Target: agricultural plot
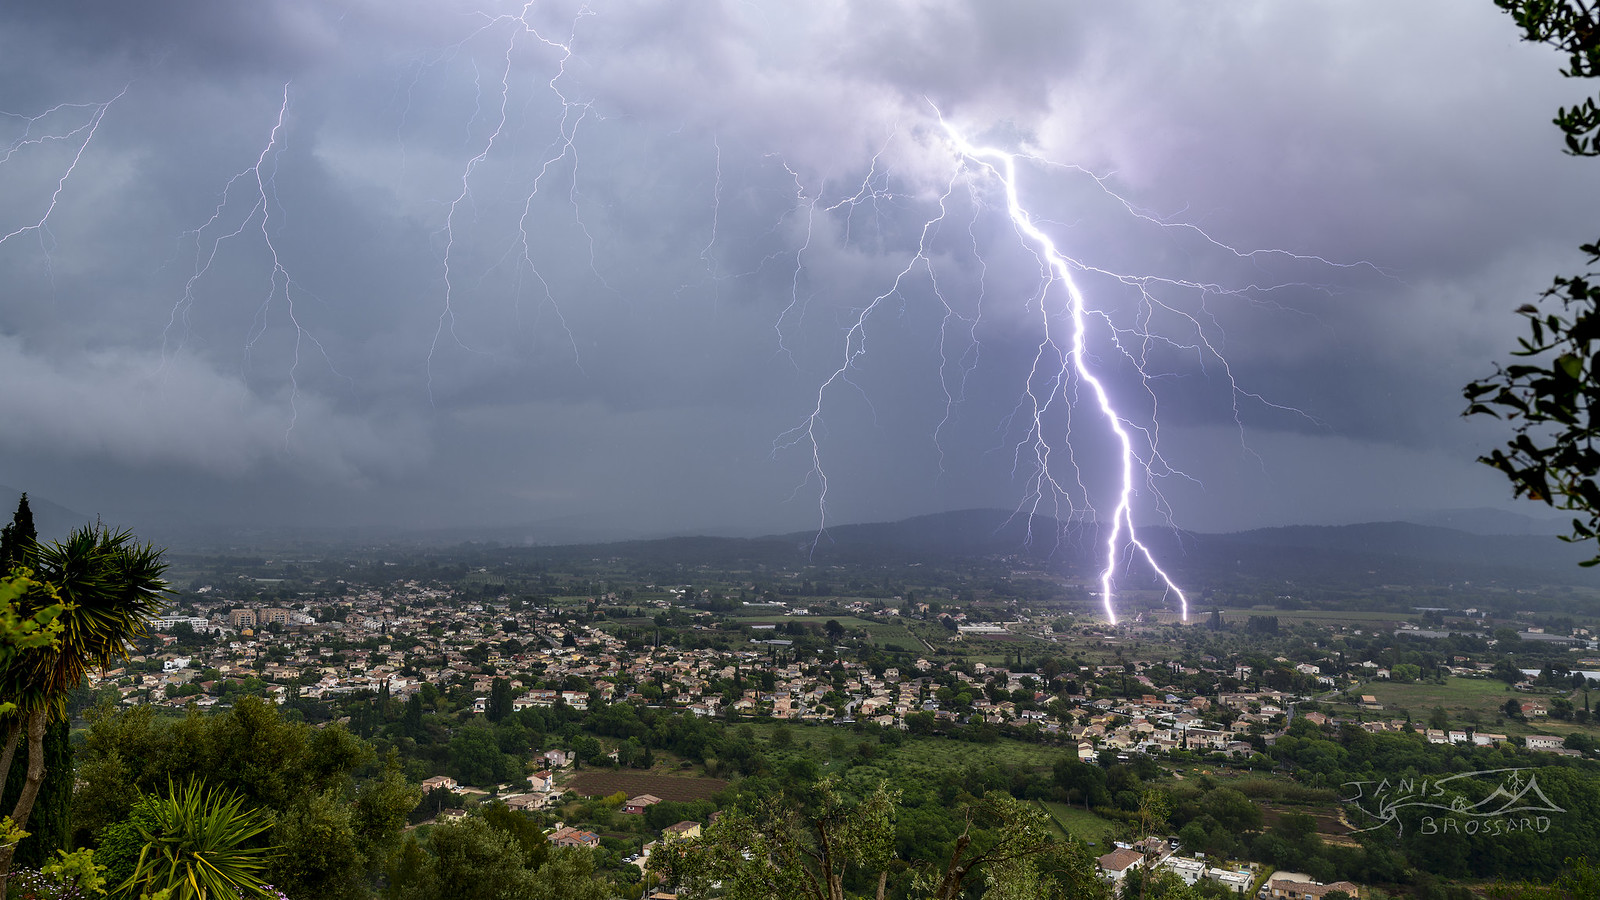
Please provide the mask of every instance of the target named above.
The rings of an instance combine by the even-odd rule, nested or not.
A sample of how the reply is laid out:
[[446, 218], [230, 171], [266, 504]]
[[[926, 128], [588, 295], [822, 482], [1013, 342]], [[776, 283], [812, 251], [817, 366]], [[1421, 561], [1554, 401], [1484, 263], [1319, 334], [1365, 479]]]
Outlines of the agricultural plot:
[[[870, 768], [896, 782], [909, 781], [935, 786], [948, 782], [953, 774], [990, 765], [1008, 766], [1024, 769], [1046, 769], [1062, 757], [1062, 749], [1007, 739], [983, 745], [939, 737], [908, 736], [897, 746], [878, 744], [875, 736], [836, 726], [784, 723], [790, 736], [789, 749], [780, 752], [783, 757], [806, 756], [816, 762], [823, 771], [845, 768], [857, 745], [865, 741], [875, 746]], [[758, 740], [767, 744], [778, 727], [776, 723], [752, 723], [751, 727]]]
[[706, 799], [726, 788], [729, 784], [725, 780], [706, 777], [690, 777], [607, 771], [587, 771], [575, 775], [566, 781], [564, 787], [584, 796], [609, 796], [620, 792], [631, 797], [650, 793], [664, 800], [683, 801]]
[[1084, 809], [1059, 802], [1039, 801], [1039, 805], [1048, 812], [1063, 834], [1067, 835], [1082, 841], [1092, 847], [1097, 847], [1109, 830], [1116, 824]]
[[1279, 824], [1286, 815], [1307, 815], [1314, 821], [1316, 833], [1326, 843], [1349, 847], [1357, 846], [1357, 841], [1353, 836], [1354, 830], [1338, 808], [1313, 808], [1284, 806], [1273, 804], [1260, 804], [1262, 810], [1265, 827], [1271, 827]]

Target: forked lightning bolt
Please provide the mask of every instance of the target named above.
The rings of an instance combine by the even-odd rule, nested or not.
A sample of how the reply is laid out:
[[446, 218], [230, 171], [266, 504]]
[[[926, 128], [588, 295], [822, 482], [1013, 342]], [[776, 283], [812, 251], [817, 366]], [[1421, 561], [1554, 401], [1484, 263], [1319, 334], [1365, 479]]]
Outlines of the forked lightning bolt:
[[[37, 218], [0, 235], [0, 246], [14, 238], [31, 233], [38, 236], [45, 255], [45, 264], [50, 266], [49, 249], [50, 220], [70, 180], [93, 140], [105, 116], [112, 106], [128, 92], [130, 86], [124, 86], [116, 95], [101, 103], [62, 103], [33, 116], [0, 111], [0, 123], [21, 125], [22, 133], [0, 144], [0, 165], [4, 165], [20, 153], [60, 143], [71, 148], [71, 158], [63, 167], [43, 208]], [[86, 116], [80, 124], [61, 132], [48, 130], [50, 123], [57, 117], [71, 117], [74, 113]]]
[[[1168, 221], [1148, 214], [1116, 193], [1101, 175], [994, 147], [976, 145], [934, 110], [954, 168], [920, 230], [914, 250], [882, 291], [873, 293], [851, 316], [838, 363], [819, 382], [810, 414], [774, 442], [774, 451], [797, 448], [809, 454], [809, 472], [797, 489], [816, 483], [819, 525], [812, 549], [826, 536], [830, 484], [823, 464], [824, 416], [830, 394], [845, 386], [866, 395], [853, 377], [868, 350], [869, 320], [894, 297], [904, 304], [911, 281], [918, 281], [942, 307], [939, 377], [946, 397], [945, 413], [933, 433], [938, 446], [978, 362], [978, 328], [987, 303], [988, 266], [971, 222], [964, 237], [979, 274], [977, 296], [963, 313], [941, 282], [936, 261], [950, 251], [934, 244], [963, 185], [975, 217], [991, 196], [1022, 246], [1038, 261], [1039, 282], [1023, 304], [1039, 335], [1012, 420], [1026, 434], [1012, 447], [1013, 473], [1026, 472], [1028, 489], [1017, 511], [1031, 520], [1039, 515], [1085, 519], [1097, 525], [1098, 599], [1109, 621], [1117, 622], [1117, 575], [1136, 559], [1147, 564], [1185, 620], [1188, 615], [1188, 597], [1135, 529], [1135, 498], [1142, 496], [1171, 522], [1171, 514], [1154, 482], [1161, 477], [1189, 477], [1170, 464], [1159, 449], [1158, 399], [1149, 357], [1158, 345], [1216, 367], [1231, 396], [1233, 415], [1244, 449], [1241, 400], [1316, 422], [1314, 418], [1241, 387], [1213, 335], [1218, 326], [1204, 298], [1225, 295], [1258, 303], [1271, 292], [1292, 287], [1326, 290], [1323, 285], [1283, 282], [1228, 287], [1167, 276], [1118, 273], [1084, 262], [1064, 250], [1022, 199], [1018, 183], [1018, 164], [1085, 176], [1132, 217], [1160, 228], [1179, 230], [1232, 257], [1259, 263], [1267, 257], [1342, 269], [1361, 267], [1386, 276], [1369, 262], [1346, 263], [1278, 250], [1242, 250], [1220, 241], [1193, 224]], [[807, 246], [817, 218], [843, 212], [840, 229], [848, 241], [854, 210], [894, 199], [879, 150], [856, 191], [838, 202], [826, 205], [815, 192], [797, 189], [797, 205], [807, 210]], [[1079, 464], [1070, 431], [1093, 426], [1115, 449], [1108, 503], [1096, 505]], [[1086, 273], [1133, 292], [1141, 310], [1132, 323], [1117, 321], [1107, 307], [1090, 304], [1079, 281]], [[1108, 386], [1107, 359], [1129, 363], [1147, 397], [1147, 416], [1141, 423], [1120, 408]], [[804, 305], [798, 287], [803, 260], [796, 254], [795, 290], [780, 319], [780, 345], [787, 354], [781, 326]], [[1201, 297], [1197, 312], [1181, 308], [1160, 295], [1169, 288]], [[1158, 333], [1150, 321], [1159, 315], [1181, 324], [1181, 336]], [[966, 349], [951, 358], [949, 341], [966, 341]], [[1052, 424], [1051, 415], [1066, 419], [1065, 430]]]
[[[520, 40], [529, 39], [556, 53], [555, 71], [545, 84], [562, 109], [551, 154], [544, 159], [524, 197], [519, 225], [515, 265], [519, 282], [525, 270], [540, 286], [566, 335], [575, 363], [578, 359], [578, 347], [545, 277], [534, 260], [529, 224], [543, 181], [558, 164], [570, 162], [571, 168], [568, 195], [573, 204], [576, 223], [590, 243], [590, 270], [603, 285], [605, 281], [594, 262], [594, 239], [577, 213], [577, 134], [591, 110], [590, 103], [571, 100], [563, 91], [560, 82], [573, 55], [573, 45], [578, 22], [592, 14], [586, 7], [580, 10], [572, 26], [573, 32], [564, 42], [545, 36], [529, 19], [535, 3], [529, 0], [517, 15], [482, 15], [486, 22], [452, 49], [458, 49], [474, 37], [504, 26], [507, 30], [501, 64], [495, 121], [477, 153], [462, 168], [459, 191], [449, 205], [441, 230], [444, 240], [442, 267], [444, 287], [442, 307], [427, 356], [428, 394], [433, 399], [433, 362], [441, 339], [447, 331], [455, 345], [475, 353], [457, 334], [457, 300], [454, 268], [458, 219], [473, 206], [473, 176], [490, 158], [507, 128], [513, 88], [514, 61]], [[477, 103], [482, 108], [481, 79]]]
[[[1018, 196], [1015, 155], [997, 149], [971, 145], [949, 122], [944, 122], [946, 133], [958, 153], [996, 178], [1002, 187], [1007, 213], [1016, 230], [1034, 246], [1048, 275], [1042, 292], [1047, 298], [1053, 289], [1065, 295], [1065, 310], [1070, 323], [1067, 349], [1058, 357], [1063, 370], [1069, 368], [1080, 383], [1088, 386], [1095, 406], [1120, 449], [1115, 506], [1108, 517], [1110, 528], [1104, 539], [1100, 587], [1101, 600], [1108, 619], [1115, 624], [1114, 586], [1119, 557], [1130, 549], [1140, 554], [1178, 601], [1181, 618], [1188, 620], [1187, 597], [1138, 537], [1134, 527], [1132, 498], [1135, 488], [1135, 464], [1148, 471], [1150, 463], [1137, 455], [1131, 431], [1142, 430], [1115, 409], [1104, 383], [1087, 360], [1088, 309], [1083, 294], [1073, 276], [1073, 262], [1059, 250], [1051, 237], [1040, 229]], [[1052, 318], [1048, 304], [1042, 301], [1037, 307], [1044, 338], [1039, 348], [1059, 346], [1052, 332]], [[1035, 415], [1034, 435], [1042, 434], [1044, 423]], [[1145, 442], [1154, 454], [1155, 441], [1152, 435]], [[1039, 477], [1049, 478], [1048, 469], [1042, 468]], [[1039, 460], [1042, 467], [1048, 467], [1048, 458]], [[1052, 383], [1061, 384], [1065, 379], [1052, 379]]]
[[[1141, 559], [1187, 619], [1187, 596], [1135, 529], [1136, 509], [1172, 516], [1156, 485], [1161, 478], [1185, 477], [1161, 452], [1156, 400], [1162, 354], [1181, 355], [1225, 384], [1242, 437], [1241, 403], [1299, 414], [1240, 387], [1221, 349], [1219, 321], [1206, 306], [1207, 298], [1228, 295], [1256, 303], [1274, 289], [1321, 286], [1273, 282], [1232, 287], [1164, 275], [1121, 273], [1076, 257], [1019, 189], [1019, 169], [1085, 176], [1135, 221], [1191, 236], [1204, 252], [1262, 264], [1266, 256], [1337, 269], [1363, 266], [1281, 251], [1238, 250], [1194, 225], [1156, 217], [1116, 194], [1104, 176], [1008, 150], [974, 143], [935, 109], [925, 129], [891, 129], [841, 192], [805, 166], [790, 167], [777, 147], [759, 148], [791, 178], [794, 190], [768, 236], [793, 231], [743, 274], [718, 259], [723, 245], [741, 237], [732, 202], [741, 177], [737, 139], [712, 131], [709, 233], [692, 247], [713, 287], [755, 275], [775, 259], [792, 260], [787, 302], [775, 318], [776, 351], [800, 369], [799, 346], [787, 332], [805, 319], [810, 302], [824, 292], [807, 269], [831, 240], [863, 257], [889, 257], [909, 205], [923, 204], [903, 242], [908, 245], [869, 289], [848, 288], [863, 299], [842, 321], [842, 351], [824, 366], [803, 421], [774, 440], [774, 452], [793, 447], [810, 458], [797, 494], [815, 484], [819, 542], [829, 526], [829, 482], [824, 466], [824, 413], [841, 387], [872, 401], [857, 379], [879, 311], [911, 300], [913, 284], [943, 307], [937, 362], [945, 409], [931, 435], [944, 473], [944, 441], [979, 364], [980, 326], [1005, 298], [988, 283], [998, 264], [986, 258], [977, 220], [993, 210], [1028, 256], [1021, 306], [1035, 337], [1001, 446], [1026, 489], [1017, 514], [1094, 523], [1099, 603], [1115, 623], [1119, 575]], [[615, 293], [597, 265], [595, 240], [580, 210], [578, 142], [605, 123], [598, 100], [581, 96], [584, 73], [574, 50], [588, 7], [579, 8], [564, 38], [535, 25], [537, 0], [519, 0], [520, 12], [477, 14], [464, 36], [422, 67], [454, 59], [474, 41], [489, 41], [494, 60], [481, 71], [472, 60], [475, 100], [466, 123], [468, 142], [433, 219], [441, 290], [425, 361], [428, 398], [433, 400], [436, 357], [452, 343], [469, 353], [468, 280], [478, 269], [515, 266], [514, 300], [528, 284], [553, 308], [578, 363], [578, 346], [548, 279], [536, 261], [548, 230], [539, 219], [550, 193], [588, 245], [592, 280]], [[287, 216], [278, 199], [278, 162], [287, 138], [288, 85], [278, 115], [260, 155], [228, 181], [209, 219], [183, 236], [193, 242], [193, 266], [164, 332], [163, 358], [180, 351], [189, 338], [189, 319], [226, 246], [248, 241], [270, 260], [270, 276], [244, 345], [247, 357], [277, 317], [293, 327], [291, 431], [303, 345], [323, 350], [295, 313], [296, 299], [312, 296], [293, 276], [278, 248]], [[20, 123], [21, 136], [0, 144], [0, 164], [43, 144], [60, 143], [72, 150], [41, 210], [26, 210], [23, 225], [0, 225], [0, 244], [33, 232], [48, 247], [51, 214], [117, 95], [101, 104], [60, 105], [31, 118], [0, 113], [0, 124]], [[931, 134], [937, 146], [938, 174], [899, 185], [894, 147]], [[519, 160], [517, 116], [537, 99], [550, 104], [543, 148]], [[498, 244], [486, 253], [472, 243], [481, 206], [510, 197]], [[1113, 451], [1108, 486], [1093, 485], [1095, 468], [1071, 431], [1090, 432]], [[1086, 295], [1082, 283], [1127, 292], [1138, 312]], [[971, 260], [977, 287], [943, 275], [957, 255]], [[518, 67], [531, 57], [546, 68], [529, 82]], [[1176, 290], [1200, 298], [1194, 307], [1169, 295]], [[70, 128], [43, 129], [76, 112]]]
[[[292, 361], [288, 370], [290, 415], [285, 434], [286, 448], [298, 418], [300, 394], [298, 375], [303, 344], [310, 342], [335, 374], [339, 375], [321, 342], [301, 324], [295, 310], [295, 294], [311, 295], [291, 274], [281, 256], [274, 238], [280, 227], [274, 220], [274, 210], [280, 211], [277, 196], [277, 161], [283, 150], [290, 97], [289, 86], [285, 84], [278, 114], [267, 140], [253, 164], [235, 174], [227, 182], [209, 220], [184, 235], [184, 241], [193, 241], [194, 265], [178, 301], [174, 304], [164, 336], [163, 359], [182, 347], [188, 338], [190, 317], [202, 282], [215, 264], [224, 246], [254, 229], [271, 262], [266, 291], [244, 343], [244, 352], [247, 359], [268, 329], [273, 306], [281, 298], [286, 317], [294, 333]], [[236, 191], [244, 196], [245, 211], [231, 228], [227, 223]]]

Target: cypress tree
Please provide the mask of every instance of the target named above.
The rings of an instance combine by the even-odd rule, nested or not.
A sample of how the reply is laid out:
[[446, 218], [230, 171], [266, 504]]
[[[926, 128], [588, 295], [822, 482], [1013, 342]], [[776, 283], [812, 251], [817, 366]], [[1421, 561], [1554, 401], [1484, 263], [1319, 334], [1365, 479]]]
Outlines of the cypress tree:
[[27, 499], [27, 493], [22, 493], [12, 523], [0, 528], [0, 574], [8, 574], [13, 567], [27, 565], [32, 553], [32, 548], [37, 539], [37, 535], [30, 506]]

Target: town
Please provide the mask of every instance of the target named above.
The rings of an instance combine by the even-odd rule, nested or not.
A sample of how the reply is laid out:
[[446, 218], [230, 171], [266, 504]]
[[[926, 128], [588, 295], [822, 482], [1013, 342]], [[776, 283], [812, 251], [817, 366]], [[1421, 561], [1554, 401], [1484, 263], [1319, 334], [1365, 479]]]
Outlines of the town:
[[[94, 674], [83, 702], [203, 710], [259, 696], [311, 722], [340, 722], [359, 736], [402, 751], [407, 772], [427, 794], [413, 821], [448, 823], [489, 802], [539, 817], [551, 845], [592, 848], [612, 873], [631, 869], [642, 879], [660, 842], [694, 838], [715, 813], [713, 794], [774, 766], [751, 749], [699, 752], [603, 721], [615, 711], [698, 720], [717, 730], [744, 726], [744, 741], [780, 758], [800, 734], [828, 760], [891, 751], [905, 740], [1023, 744], [1050, 749], [1043, 775], [1064, 787], [1061, 830], [1097, 846], [1099, 876], [1114, 884], [1141, 867], [1236, 894], [1307, 898], [1364, 889], [1321, 865], [1314, 876], [1272, 866], [1240, 842], [1215, 839], [1198, 821], [1141, 834], [1133, 825], [1140, 798], [1104, 788], [1106, 775], [1135, 768], [1204, 780], [1255, 775], [1329, 787], [1284, 753], [1314, 735], [1403, 735], [1424, 743], [1586, 762], [1594, 756], [1585, 667], [1600, 667], [1589, 627], [1538, 614], [1508, 617], [1430, 606], [1403, 616], [1305, 618], [1290, 626], [1277, 613], [1215, 610], [1186, 623], [1153, 611], [1116, 626], [1059, 600], [919, 587], [881, 597], [773, 591], [772, 583], [813, 583], [804, 572], [768, 573], [759, 581], [699, 572], [700, 587], [574, 573], [540, 582], [560, 592], [524, 594], [481, 569], [445, 581], [402, 576], [385, 583], [349, 579], [195, 578], [123, 666]], [[509, 723], [532, 710], [525, 746], [498, 748], [503, 760], [477, 765], [453, 750], [474, 723]], [[1471, 687], [1496, 702], [1418, 709], [1403, 696], [1424, 683]], [[1322, 840], [1351, 847], [1364, 823], [1343, 812], [1317, 821]], [[423, 714], [443, 725], [429, 753]], [[1508, 664], [1507, 644], [1515, 644], [1521, 665]], [[1062, 764], [1067, 760], [1098, 774], [1086, 777]]]

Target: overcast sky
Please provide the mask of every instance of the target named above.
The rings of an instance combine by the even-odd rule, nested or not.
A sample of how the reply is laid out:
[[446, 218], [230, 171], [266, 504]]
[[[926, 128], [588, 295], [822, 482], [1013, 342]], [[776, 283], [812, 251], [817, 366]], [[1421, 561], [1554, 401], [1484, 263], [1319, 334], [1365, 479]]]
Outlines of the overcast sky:
[[1508, 484], [1475, 460], [1499, 432], [1461, 419], [1460, 386], [1504, 358], [1519, 330], [1512, 310], [1581, 260], [1576, 246], [1592, 238], [1600, 163], [1565, 158], [1550, 116], [1587, 86], [1559, 78], [1555, 52], [1525, 43], [1489, 1], [1186, 4], [1056, 2], [489, 2], [289, 0], [244, 4], [175, 2], [6, 4], [0, 20], [0, 483], [115, 521], [435, 527], [539, 522], [577, 535], [804, 530], [827, 523], [874, 521], [971, 506], [1106, 510], [1116, 486], [1115, 439], [1072, 358], [1070, 295], [1008, 215], [1003, 183], [951, 137], [1017, 154], [1017, 200], [1069, 262], [1085, 308], [1082, 365], [1105, 385], [1151, 475], [1136, 478], [1136, 516], [1202, 531], [1378, 519], [1417, 509], [1508, 505]]

